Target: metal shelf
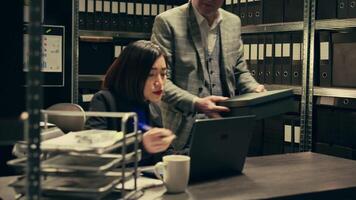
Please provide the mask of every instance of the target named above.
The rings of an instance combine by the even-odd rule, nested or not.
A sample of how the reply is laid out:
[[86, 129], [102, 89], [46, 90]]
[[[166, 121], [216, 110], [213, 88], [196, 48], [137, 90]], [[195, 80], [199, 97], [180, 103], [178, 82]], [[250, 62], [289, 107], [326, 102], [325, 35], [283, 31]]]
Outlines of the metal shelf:
[[287, 89], [293, 89], [293, 93], [296, 95], [301, 95], [301, 86], [286, 85], [270, 84], [265, 84], [266, 89], [268, 90], [272, 90]]
[[104, 79], [104, 75], [78, 75], [79, 81], [80, 82], [86, 82], [99, 81], [103, 81]]
[[301, 22], [297, 22], [277, 23], [269, 24], [253, 25], [243, 26], [242, 29], [242, 34], [257, 33], [279, 32], [299, 31], [303, 31], [303, 23], [302, 21]]
[[334, 88], [316, 87], [314, 87], [314, 96], [323, 96], [332, 97], [349, 98], [356, 98], [356, 89], [335, 88]]
[[95, 38], [99, 39], [101, 38], [107, 40], [107, 39], [120, 38], [142, 39], [148, 39], [151, 37], [151, 33], [132, 32], [113, 31], [101, 31], [83, 30], [79, 30], [79, 34], [80, 38]]
[[323, 20], [316, 20], [316, 30], [330, 30], [339, 29], [352, 28], [356, 28], [356, 18], [352, 19], [341, 19]]

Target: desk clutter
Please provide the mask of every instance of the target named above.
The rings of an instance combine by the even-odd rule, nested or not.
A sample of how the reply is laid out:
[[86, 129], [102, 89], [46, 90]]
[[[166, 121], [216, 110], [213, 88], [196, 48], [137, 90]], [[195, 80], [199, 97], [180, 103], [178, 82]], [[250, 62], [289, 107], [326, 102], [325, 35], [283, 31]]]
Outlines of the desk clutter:
[[[113, 195], [119, 199], [127, 195], [125, 191], [125, 184], [121, 184], [132, 179], [132, 182], [136, 182], [137, 168], [127, 168], [126, 165], [135, 166], [141, 158], [141, 149], [132, 150], [126, 146], [133, 145], [142, 138], [136, 137], [135, 133], [131, 133], [124, 135], [123, 132], [99, 130], [85, 130], [83, 131], [73, 132], [41, 142], [43, 156], [41, 158], [41, 180], [42, 196], [50, 198], [54, 197], [57, 198], [84, 199], [106, 199], [110, 199]], [[22, 195], [26, 194], [26, 176], [20, 176], [17, 180], [13, 181], [9, 186], [14, 188], [15, 192]], [[22, 157], [8, 162], [9, 165], [25, 170], [27, 157]], [[116, 186], [120, 183], [120, 187]], [[133, 190], [133, 194], [137, 191]], [[133, 188], [131, 183], [130, 187]]]

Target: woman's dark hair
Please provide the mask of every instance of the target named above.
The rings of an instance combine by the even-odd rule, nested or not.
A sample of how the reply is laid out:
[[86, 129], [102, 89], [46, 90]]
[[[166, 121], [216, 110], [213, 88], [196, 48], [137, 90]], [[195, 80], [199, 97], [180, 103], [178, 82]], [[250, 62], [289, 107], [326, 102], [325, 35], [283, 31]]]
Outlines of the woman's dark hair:
[[136, 103], [144, 103], [144, 89], [145, 83], [151, 70], [153, 65], [158, 58], [164, 54], [162, 50], [158, 46], [153, 43], [149, 41], [143, 40], [139, 40], [128, 45], [115, 60], [110, 67], [106, 73], [105, 78], [103, 84], [103, 89], [107, 89], [112, 92], [116, 96], [118, 95]]

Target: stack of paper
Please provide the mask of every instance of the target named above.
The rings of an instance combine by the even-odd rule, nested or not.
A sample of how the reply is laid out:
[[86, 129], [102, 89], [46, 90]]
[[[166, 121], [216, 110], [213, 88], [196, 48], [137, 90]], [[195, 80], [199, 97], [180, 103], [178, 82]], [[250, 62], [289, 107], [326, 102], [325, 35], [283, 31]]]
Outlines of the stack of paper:
[[51, 151], [55, 150], [66, 151], [93, 151], [97, 149], [107, 148], [113, 145], [119, 141], [123, 138], [123, 132], [112, 131], [104, 130], [97, 130], [87, 130], [75, 132], [69, 132], [68, 134], [52, 139], [41, 142], [41, 147], [43, 151]]

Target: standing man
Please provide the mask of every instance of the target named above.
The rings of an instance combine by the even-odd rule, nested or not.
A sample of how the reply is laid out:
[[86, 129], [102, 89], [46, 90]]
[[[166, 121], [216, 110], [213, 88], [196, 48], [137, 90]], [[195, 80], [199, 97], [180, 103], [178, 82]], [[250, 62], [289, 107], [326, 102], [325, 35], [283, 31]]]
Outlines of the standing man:
[[161, 106], [162, 110], [164, 127], [172, 130], [177, 135], [177, 139], [173, 144], [174, 150], [179, 151], [188, 147], [188, 143], [190, 131], [198, 113], [204, 114], [209, 117], [220, 117], [219, 112], [225, 112], [230, 110], [228, 108], [216, 105], [216, 103], [241, 93], [252, 92], [261, 92], [265, 91], [264, 86], [257, 83], [248, 70], [243, 54], [243, 47], [241, 39], [241, 22], [239, 17], [220, 8], [225, 0], [191, 0], [183, 5], [165, 12], [157, 16], [154, 23], [151, 40], [162, 48], [168, 57], [168, 74], [163, 101]]

